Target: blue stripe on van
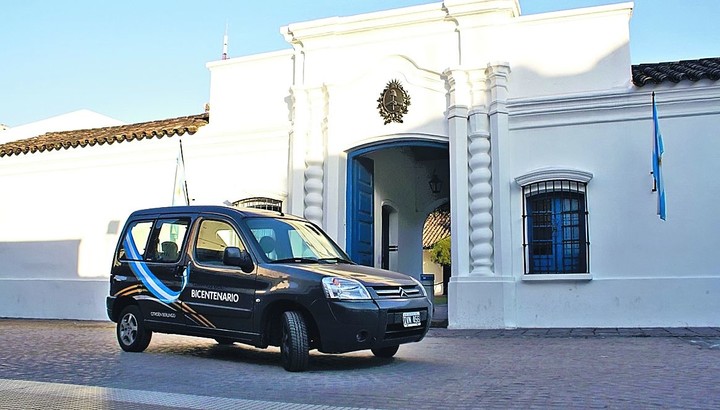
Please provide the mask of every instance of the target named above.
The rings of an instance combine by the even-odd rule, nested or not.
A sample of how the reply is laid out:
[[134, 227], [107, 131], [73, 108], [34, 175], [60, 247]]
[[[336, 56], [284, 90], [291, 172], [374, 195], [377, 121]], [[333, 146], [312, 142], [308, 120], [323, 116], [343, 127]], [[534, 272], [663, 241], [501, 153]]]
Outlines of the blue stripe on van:
[[130, 232], [128, 232], [124, 241], [124, 246], [129, 259], [128, 262], [132, 271], [141, 281], [150, 292], [160, 300], [166, 303], [172, 303], [177, 300], [187, 284], [190, 268], [188, 266], [183, 274], [182, 285], [180, 290], [176, 292], [171, 290], [160, 281], [151, 271], [145, 262], [140, 261], [142, 258], [137, 249], [133, 238]]

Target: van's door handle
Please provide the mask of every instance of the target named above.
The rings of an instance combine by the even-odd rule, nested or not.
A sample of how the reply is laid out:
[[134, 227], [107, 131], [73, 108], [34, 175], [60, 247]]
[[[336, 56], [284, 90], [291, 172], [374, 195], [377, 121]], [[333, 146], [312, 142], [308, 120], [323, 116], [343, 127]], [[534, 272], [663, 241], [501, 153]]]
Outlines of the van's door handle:
[[177, 266], [174, 276], [177, 278], [182, 278], [186, 272], [187, 266], [179, 266], [178, 268]]

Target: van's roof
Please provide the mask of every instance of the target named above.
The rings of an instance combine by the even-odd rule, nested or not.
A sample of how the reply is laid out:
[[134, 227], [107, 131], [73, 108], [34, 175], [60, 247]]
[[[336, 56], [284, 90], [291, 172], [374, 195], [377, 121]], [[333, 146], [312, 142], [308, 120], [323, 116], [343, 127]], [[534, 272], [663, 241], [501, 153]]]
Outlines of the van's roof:
[[275, 217], [287, 217], [295, 219], [303, 219], [296, 216], [274, 211], [252, 208], [238, 208], [226, 206], [210, 205], [193, 205], [189, 206], [178, 206], [151, 208], [134, 211], [131, 215], [132, 216], [166, 214], [210, 213], [214, 213], [224, 215], [234, 215], [242, 217], [270, 216]]

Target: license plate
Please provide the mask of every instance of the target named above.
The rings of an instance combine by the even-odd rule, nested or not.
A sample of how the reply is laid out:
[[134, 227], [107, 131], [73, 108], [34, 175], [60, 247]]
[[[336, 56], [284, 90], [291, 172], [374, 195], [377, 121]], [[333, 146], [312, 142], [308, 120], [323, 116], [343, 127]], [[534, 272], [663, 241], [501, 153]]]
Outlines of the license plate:
[[403, 323], [404, 327], [412, 327], [419, 326], [421, 325], [421, 321], [420, 312], [403, 312]]

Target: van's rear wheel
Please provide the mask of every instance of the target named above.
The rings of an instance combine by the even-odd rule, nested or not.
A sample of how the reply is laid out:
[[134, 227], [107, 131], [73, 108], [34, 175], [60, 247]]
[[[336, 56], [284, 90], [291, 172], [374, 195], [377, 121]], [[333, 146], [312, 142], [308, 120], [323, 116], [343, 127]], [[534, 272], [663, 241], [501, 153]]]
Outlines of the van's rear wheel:
[[148, 330], [143, 322], [141, 313], [138, 307], [134, 305], [129, 305], [122, 311], [116, 327], [116, 334], [119, 345], [124, 351], [133, 352], [143, 352], [148, 346], [152, 336], [152, 331]]
[[302, 314], [296, 311], [285, 311], [282, 316], [282, 338], [280, 347], [282, 364], [286, 370], [295, 372], [299, 371], [303, 371], [308, 368], [309, 356], [309, 344], [306, 324]]
[[397, 352], [399, 348], [399, 345], [394, 345], [396, 346], [392, 346], [380, 348], [375, 348], [371, 349], [372, 353], [377, 357], [386, 358], [390, 358], [394, 356]]

